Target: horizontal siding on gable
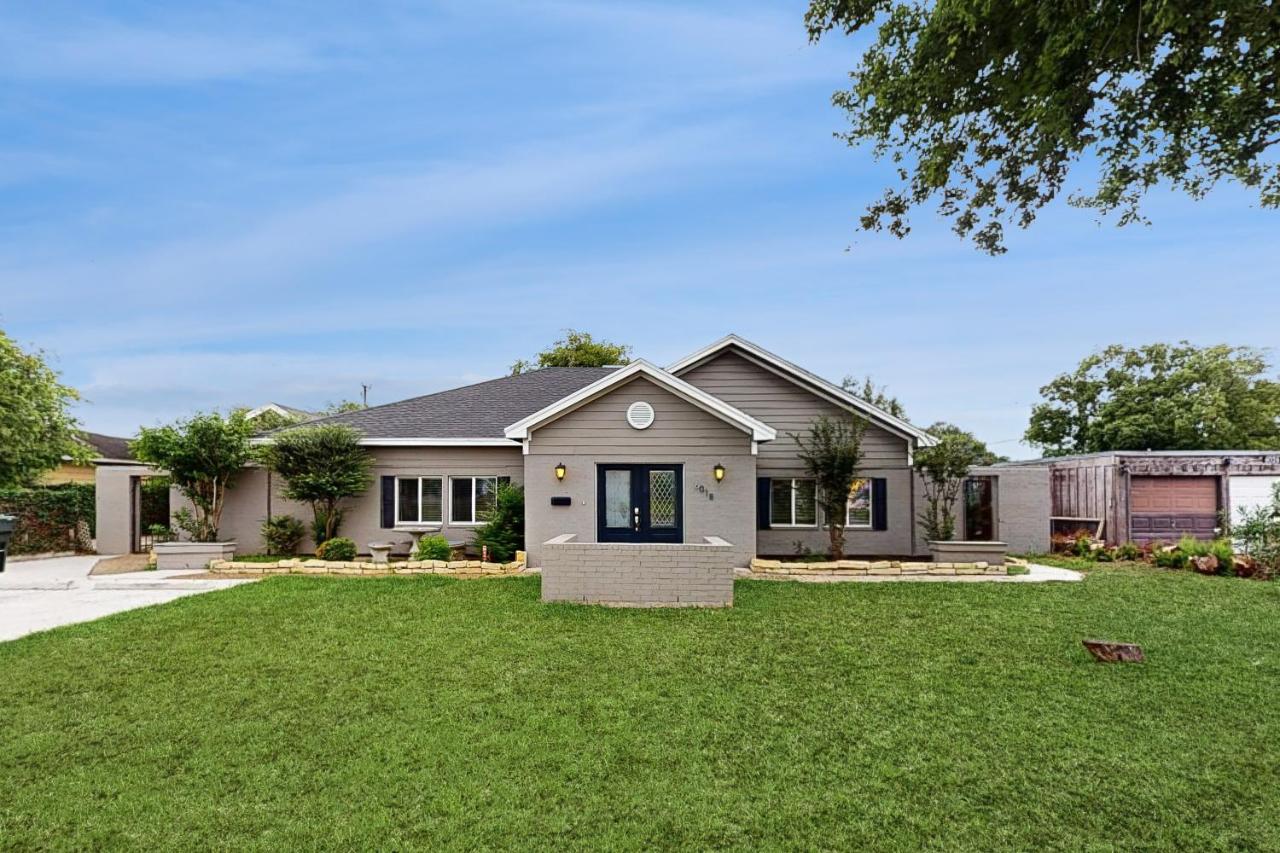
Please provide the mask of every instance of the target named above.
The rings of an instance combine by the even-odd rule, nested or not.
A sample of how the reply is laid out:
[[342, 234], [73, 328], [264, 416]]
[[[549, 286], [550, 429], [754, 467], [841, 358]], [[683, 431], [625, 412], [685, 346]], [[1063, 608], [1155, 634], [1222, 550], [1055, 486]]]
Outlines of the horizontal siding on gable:
[[[750, 446], [751, 436], [739, 428], [732, 426], [644, 378], [637, 378], [611, 391], [607, 394], [533, 431], [531, 437], [531, 453], [557, 452], [623, 456], [629, 453], [651, 453], [658, 449], [670, 454], [741, 453]], [[629, 404], [641, 400], [649, 402], [655, 410], [655, 422], [645, 430], [636, 430], [626, 422], [625, 413]]]
[[[773, 441], [760, 444], [757, 466], [760, 474], [801, 472], [804, 468], [797, 455], [797, 445], [788, 433], [804, 434], [816, 418], [822, 415], [837, 416], [846, 414], [846, 410], [784, 378], [727, 349], [708, 362], [681, 374], [682, 379], [759, 419], [777, 430], [779, 436]], [[862, 444], [864, 468], [905, 467], [908, 463], [908, 442], [878, 425], [868, 423]]]

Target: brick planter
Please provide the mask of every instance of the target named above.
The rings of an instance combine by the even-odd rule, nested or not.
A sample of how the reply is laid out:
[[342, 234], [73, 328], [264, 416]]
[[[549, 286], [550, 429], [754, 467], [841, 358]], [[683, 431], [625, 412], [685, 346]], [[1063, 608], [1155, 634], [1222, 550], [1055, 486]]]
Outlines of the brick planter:
[[214, 560], [226, 560], [233, 557], [237, 542], [232, 541], [207, 543], [201, 542], [174, 542], [158, 543], [153, 546], [156, 557], [156, 568], [160, 570], [173, 569], [206, 569]]
[[992, 565], [1004, 565], [1008, 547], [1004, 541], [954, 541], [929, 541], [929, 548], [935, 562], [985, 562]]
[[542, 554], [542, 600], [601, 604], [624, 607], [729, 607], [733, 602], [734, 546], [719, 537], [706, 537], [703, 543], [666, 544], [662, 543], [599, 543], [577, 542], [572, 534], [565, 534], [544, 543]]
[[969, 575], [1004, 575], [1009, 572], [1004, 565], [992, 564], [984, 561], [932, 562], [900, 561], [871, 561], [849, 560], [818, 562], [782, 561], [756, 558], [751, 561], [750, 568], [751, 573], [766, 575], [870, 576]]

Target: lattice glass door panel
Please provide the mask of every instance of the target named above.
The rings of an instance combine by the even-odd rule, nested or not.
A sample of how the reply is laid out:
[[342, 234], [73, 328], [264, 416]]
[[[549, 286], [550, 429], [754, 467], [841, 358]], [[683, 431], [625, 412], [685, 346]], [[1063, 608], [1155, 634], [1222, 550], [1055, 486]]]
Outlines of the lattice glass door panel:
[[671, 469], [650, 469], [649, 474], [649, 519], [650, 527], [668, 529], [677, 527], [677, 517], [676, 472]]
[[605, 471], [605, 498], [604, 502], [606, 526], [612, 528], [629, 528], [632, 523], [632, 510], [631, 471], [626, 469], [611, 469]]

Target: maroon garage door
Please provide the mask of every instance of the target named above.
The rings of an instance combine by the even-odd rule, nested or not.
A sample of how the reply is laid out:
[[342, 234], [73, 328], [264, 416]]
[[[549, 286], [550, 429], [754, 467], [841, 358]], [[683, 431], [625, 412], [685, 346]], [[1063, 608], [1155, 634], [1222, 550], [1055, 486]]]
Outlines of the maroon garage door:
[[1130, 483], [1131, 539], [1136, 542], [1160, 541], [1175, 542], [1186, 534], [1202, 539], [1213, 539], [1218, 523], [1218, 478], [1203, 476], [1168, 476], [1164, 477], [1133, 477]]

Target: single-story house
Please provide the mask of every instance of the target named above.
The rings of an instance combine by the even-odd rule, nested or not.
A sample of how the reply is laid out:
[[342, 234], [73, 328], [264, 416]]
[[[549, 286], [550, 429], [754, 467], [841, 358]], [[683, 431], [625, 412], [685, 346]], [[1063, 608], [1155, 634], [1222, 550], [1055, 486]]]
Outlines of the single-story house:
[[41, 476], [38, 485], [57, 485], [73, 483], [94, 484], [96, 477], [96, 469], [100, 466], [124, 465], [128, 466], [135, 465], [136, 461], [129, 447], [129, 439], [84, 431], [81, 435], [82, 442], [90, 449], [90, 460], [86, 463], [79, 463], [65, 456], [62, 463], [56, 468]]
[[[731, 334], [663, 368], [644, 360], [617, 367], [551, 367], [311, 421], [306, 425], [343, 424], [358, 431], [374, 459], [375, 483], [364, 495], [347, 502], [340, 532], [364, 549], [374, 542], [393, 542], [393, 554], [406, 554], [417, 537], [430, 532], [464, 544], [487, 514], [500, 483], [524, 485], [528, 564], [543, 567], [543, 597], [603, 601], [609, 597], [584, 573], [546, 571], [552, 563], [584, 570], [613, 565], [625, 579], [645, 575], [647, 562], [698, 572], [697, 566], [715, 567], [716, 591], [697, 588], [691, 594], [722, 601], [733, 576], [720, 570], [748, 564], [750, 558], [828, 552], [829, 542], [813, 481], [800, 457], [796, 440], [820, 416], [852, 416], [863, 423], [861, 474], [845, 506], [847, 556], [922, 557], [930, 552], [918, 523], [923, 491], [912, 466], [916, 451], [935, 442], [926, 432], [754, 343]], [[980, 478], [966, 490], [965, 530], [975, 538], [1007, 540], [1014, 551], [1044, 551], [1049, 544], [1045, 501], [1026, 511], [1024, 498], [1046, 492], [1044, 474], [1032, 471]], [[222, 538], [235, 541], [239, 553], [260, 553], [266, 548], [259, 527], [267, 516], [286, 513], [308, 522], [310, 509], [286, 499], [279, 479], [261, 467], [249, 467], [228, 491], [220, 526]], [[99, 480], [99, 550], [126, 551], [145, 541], [123, 495], [137, 495], [140, 479], [158, 473], [139, 468], [128, 482], [110, 473], [111, 489]], [[640, 601], [661, 593], [642, 585], [625, 593]]]
[[1125, 542], [1174, 542], [1186, 535], [1209, 540], [1221, 534], [1225, 521], [1238, 520], [1241, 510], [1270, 503], [1273, 486], [1280, 481], [1280, 451], [1211, 451], [1114, 451], [1004, 463], [974, 473], [988, 475], [1001, 484], [1007, 478], [1024, 481], [1035, 470], [1047, 478], [1047, 512], [1052, 532], [1069, 536], [1086, 530], [1113, 545]]

